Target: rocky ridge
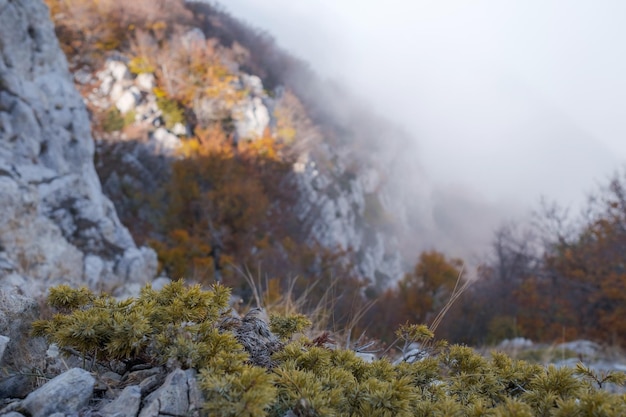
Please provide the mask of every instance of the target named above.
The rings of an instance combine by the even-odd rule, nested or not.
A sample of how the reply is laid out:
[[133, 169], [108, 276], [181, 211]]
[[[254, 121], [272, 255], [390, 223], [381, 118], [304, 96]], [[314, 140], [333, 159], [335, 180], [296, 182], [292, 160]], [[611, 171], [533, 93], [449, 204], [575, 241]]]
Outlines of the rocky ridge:
[[10, 337], [9, 351], [18, 341], [23, 319], [35, 313], [37, 305], [33, 298], [41, 295], [51, 286], [65, 283], [75, 286], [86, 285], [95, 290], [106, 290], [121, 295], [131, 294], [155, 276], [157, 265], [155, 252], [149, 248], [136, 246], [128, 230], [120, 222], [112, 202], [102, 193], [101, 185], [93, 164], [94, 144], [90, 131], [90, 121], [82, 98], [75, 89], [64, 54], [59, 47], [47, 8], [41, 1], [21, 0], [1, 0], [0, 5], [0, 199], [2, 206], [0, 213], [0, 296], [3, 302], [0, 308], [0, 333]]

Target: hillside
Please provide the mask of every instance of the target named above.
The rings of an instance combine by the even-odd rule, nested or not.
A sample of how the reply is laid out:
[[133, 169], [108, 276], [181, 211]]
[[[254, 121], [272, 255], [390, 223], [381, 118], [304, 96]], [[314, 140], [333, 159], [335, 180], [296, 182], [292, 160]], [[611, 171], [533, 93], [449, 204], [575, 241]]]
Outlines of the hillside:
[[[623, 275], [617, 268], [599, 269], [598, 260], [620, 267], [615, 255], [621, 246], [621, 177], [616, 177], [606, 190], [601, 190], [583, 219], [566, 219], [558, 207], [540, 207], [532, 225], [504, 226], [495, 232], [492, 252], [474, 272], [464, 262], [433, 249], [431, 215], [462, 230], [475, 225], [454, 224], [452, 212], [469, 209], [452, 198], [450, 207], [429, 207], [427, 196], [405, 186], [407, 176], [417, 183], [423, 175], [412, 159], [408, 136], [367, 110], [338, 85], [321, 81], [309, 67], [281, 50], [268, 34], [253, 29], [206, 2], [159, 2], [146, 16], [140, 2], [127, 5], [111, 0], [94, 4], [77, 1], [49, 2], [56, 31], [92, 117], [96, 167], [105, 191], [135, 240], [157, 250], [161, 275], [209, 284], [220, 280], [248, 302], [254, 297], [249, 281], [254, 281], [258, 297], [277, 300], [288, 293], [297, 298], [305, 294], [309, 310], [322, 305], [333, 311], [333, 328], [340, 329], [350, 321], [356, 329], [390, 342], [396, 325], [406, 322], [438, 323], [438, 312], [447, 311], [437, 335], [474, 344], [492, 343], [522, 335], [542, 342], [563, 342], [581, 337], [623, 345], [624, 335], [615, 328], [621, 299], [612, 288], [622, 286]], [[458, 277], [478, 276], [478, 280], [451, 309], [447, 302], [458, 298]], [[592, 294], [587, 302], [580, 289]], [[607, 242], [594, 242], [599, 235]]]
[[[122, 222], [128, 226], [134, 239], [157, 249], [161, 273], [175, 279], [183, 277], [203, 283], [224, 282], [249, 299], [249, 286], [242, 271], [250, 270], [264, 291], [270, 286], [284, 292], [295, 278], [296, 295], [314, 284], [320, 293], [309, 301], [315, 306], [334, 281], [337, 298], [343, 294], [355, 306], [366, 302], [360, 293], [365, 286], [377, 291], [400, 279], [417, 254], [402, 250], [410, 236], [403, 201], [394, 187], [402, 167], [397, 161], [401, 135], [381, 147], [378, 137], [394, 133], [391, 127], [352, 103], [333, 86], [322, 83], [302, 64], [280, 50], [269, 37], [245, 26], [206, 3], [172, 2], [156, 7], [148, 17], [138, 12], [140, 5], [128, 6], [113, 1], [92, 5], [49, 2], [58, 37], [92, 117], [96, 167], [106, 195], [113, 200]], [[339, 321], [350, 320], [347, 307]]]
[[[521, 333], [546, 341], [583, 336], [601, 339], [613, 334], [615, 346], [622, 343], [620, 315], [625, 188], [620, 176], [599, 192], [584, 220], [573, 227], [557, 208], [547, 207], [541, 215], [540, 235], [518, 234], [518, 229], [501, 229], [496, 236], [497, 257], [479, 268], [480, 280], [468, 289], [462, 262], [434, 250], [422, 252], [406, 274], [400, 253], [411, 230], [395, 205], [402, 202], [392, 179], [406, 167], [390, 163], [402, 135], [390, 146], [372, 140], [395, 131], [377, 119], [356, 123], [364, 110], [341, 101], [342, 107], [325, 106], [317, 99], [331, 96], [294, 60], [290, 71], [280, 72], [270, 64], [293, 62], [265, 37], [205, 4], [188, 5], [174, 1], [153, 4], [49, 0], [58, 40], [45, 5], [37, 0], [0, 0], [0, 196], [4, 209], [0, 215], [0, 414], [13, 417], [82, 416], [358, 416], [617, 416], [626, 413], [624, 396], [616, 393], [626, 381], [621, 365], [606, 362], [605, 347], [586, 341], [560, 344], [555, 350], [518, 337], [498, 346], [516, 356], [558, 363], [547, 366], [516, 360], [500, 352], [477, 353], [473, 349], [439, 340], [441, 335], [494, 342]], [[321, 90], [314, 97], [298, 91], [304, 79]]]

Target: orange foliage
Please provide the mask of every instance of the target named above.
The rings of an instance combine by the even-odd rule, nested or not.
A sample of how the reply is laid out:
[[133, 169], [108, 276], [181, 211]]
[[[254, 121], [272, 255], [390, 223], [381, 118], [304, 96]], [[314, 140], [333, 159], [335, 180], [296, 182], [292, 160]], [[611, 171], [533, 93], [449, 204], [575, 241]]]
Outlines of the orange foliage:
[[[615, 177], [599, 195], [591, 198], [585, 215], [576, 227], [545, 236], [542, 253], [534, 255], [524, 237], [508, 237], [495, 248], [498, 258], [481, 270], [481, 279], [468, 294], [468, 304], [459, 310], [463, 314], [451, 311], [457, 321], [455, 333], [463, 339], [475, 342], [499, 340], [489, 337], [490, 325], [507, 316], [515, 325], [514, 333], [537, 341], [550, 342], [583, 338], [626, 346], [626, 264], [624, 256], [626, 252], [626, 174], [623, 178]], [[554, 211], [546, 211], [544, 220], [555, 221]], [[474, 328], [473, 335], [463, 333], [462, 328]], [[556, 218], [557, 225], [563, 223], [561, 218]], [[500, 334], [501, 338], [511, 335]]]
[[199, 100], [206, 99], [216, 100], [222, 106], [230, 106], [245, 95], [245, 91], [237, 90], [233, 85], [237, 78], [221, 61], [220, 51], [213, 40], [204, 41], [199, 35], [196, 39], [193, 32], [189, 32], [189, 28], [174, 28], [169, 36], [165, 39], [160, 39], [153, 29], [149, 30], [136, 29], [130, 40], [130, 49], [133, 59], [130, 63], [135, 63], [138, 70], [154, 72], [159, 82], [160, 87], [168, 98], [175, 100], [185, 107], [190, 108], [198, 104]]
[[433, 250], [422, 253], [413, 271], [405, 276], [397, 285], [397, 287], [387, 290], [378, 297], [376, 306], [372, 309], [371, 316], [376, 318], [370, 320], [372, 331], [387, 341], [393, 340], [396, 327], [407, 322], [418, 324], [428, 324], [443, 307], [448, 300], [460, 276], [462, 261], [458, 259], [447, 259], [442, 253]]
[[[295, 198], [288, 181], [291, 164], [280, 157], [278, 148], [268, 136], [257, 143], [242, 144], [238, 149], [218, 122], [206, 127], [197, 129], [195, 138], [185, 141], [181, 153], [184, 157], [173, 162], [170, 181], [167, 187], [165, 230], [184, 230], [191, 240], [205, 241], [210, 247], [205, 253], [210, 253], [215, 247], [220, 253], [222, 267], [226, 266], [225, 262], [229, 257], [236, 260], [238, 265], [253, 265], [260, 260], [264, 261], [264, 272], [271, 273], [277, 269], [271, 265], [290, 251], [281, 246], [281, 240], [294, 234], [295, 214], [290, 210]], [[159, 250], [164, 267], [180, 269], [167, 253], [182, 244], [171, 233]], [[232, 272], [229, 278], [235, 286], [241, 284], [241, 280], [234, 280]], [[188, 256], [186, 273], [191, 273]], [[302, 241], [294, 245], [300, 248]], [[279, 249], [274, 255], [276, 243]]]
[[136, 0], [129, 2], [114, 0], [45, 0], [51, 12], [51, 16], [62, 48], [68, 56], [78, 58], [82, 63], [95, 64], [103, 57], [105, 52], [120, 48], [128, 43], [129, 37], [136, 29], [153, 30], [162, 34], [170, 30], [175, 22], [182, 22], [191, 20], [191, 13], [186, 10], [182, 0]]

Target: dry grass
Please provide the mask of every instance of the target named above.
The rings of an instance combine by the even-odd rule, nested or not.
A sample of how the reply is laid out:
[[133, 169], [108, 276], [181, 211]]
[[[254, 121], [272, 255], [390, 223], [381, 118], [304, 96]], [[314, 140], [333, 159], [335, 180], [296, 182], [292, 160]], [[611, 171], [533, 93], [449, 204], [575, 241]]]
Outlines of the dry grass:
[[[336, 304], [341, 301], [335, 292], [340, 283], [341, 277], [334, 277], [324, 291], [322, 296], [312, 304], [312, 295], [319, 285], [319, 281], [308, 283], [305, 288], [300, 294], [296, 295], [296, 289], [299, 277], [289, 279], [284, 291], [280, 291], [273, 285], [272, 280], [262, 276], [261, 270], [257, 270], [255, 275], [248, 269], [234, 268], [245, 279], [252, 292], [252, 297], [255, 305], [246, 308], [261, 307], [269, 314], [289, 315], [298, 314], [304, 314], [314, 323], [307, 335], [312, 337], [327, 331], [332, 331], [334, 341], [349, 348], [360, 347], [369, 343], [365, 337], [365, 333], [361, 332], [355, 342], [352, 341], [353, 332], [359, 328], [359, 324], [366, 312], [375, 304], [376, 300], [372, 300], [362, 304], [352, 300], [351, 313], [349, 317], [335, 317]], [[338, 323], [347, 323], [339, 328]]]
[[464, 270], [464, 265], [462, 265], [460, 270], [452, 292], [447, 302], [446, 303], [434, 319], [429, 328], [434, 334], [443, 319], [450, 309], [456, 302], [459, 298], [469, 287], [472, 283], [472, 281], [462, 279]]

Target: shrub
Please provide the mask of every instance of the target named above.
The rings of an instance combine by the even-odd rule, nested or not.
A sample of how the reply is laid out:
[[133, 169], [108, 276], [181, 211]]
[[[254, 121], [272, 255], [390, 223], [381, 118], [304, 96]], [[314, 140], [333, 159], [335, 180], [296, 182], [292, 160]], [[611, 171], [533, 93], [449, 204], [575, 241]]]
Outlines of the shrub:
[[170, 129], [178, 123], [184, 124], [185, 122], [184, 112], [180, 105], [174, 100], [168, 98], [164, 96], [157, 96], [157, 107], [161, 110], [163, 119], [166, 127]]
[[113, 106], [106, 111], [102, 120], [102, 129], [108, 133], [121, 130], [125, 127], [126, 123], [125, 117]]
[[119, 301], [106, 294], [96, 295], [84, 287], [77, 290], [64, 285], [52, 288], [48, 297], [48, 303], [59, 311], [52, 319], [36, 321], [33, 325], [34, 335], [42, 336], [64, 348], [71, 348], [82, 354], [83, 358], [105, 361], [117, 360], [127, 363], [134, 363], [138, 360], [153, 364], [161, 364], [172, 358], [185, 368], [197, 368], [207, 366], [214, 362], [219, 352], [229, 352], [229, 361], [241, 362], [246, 359], [242, 346], [228, 333], [220, 333], [217, 328], [218, 320], [227, 309], [230, 292], [227, 288], [217, 285], [210, 291], [202, 291], [199, 286], [185, 287], [181, 280], [167, 285], [160, 291], [153, 290], [148, 284], [138, 297]]
[[280, 315], [271, 315], [270, 322], [271, 330], [282, 339], [289, 339], [296, 333], [301, 332], [312, 325], [311, 321], [306, 316], [299, 314], [295, 315], [290, 315], [286, 316]]
[[[325, 348], [304, 338], [283, 346], [273, 354], [269, 369], [247, 363], [249, 356], [230, 329], [219, 324], [234, 321], [224, 317], [230, 290], [218, 285], [205, 292], [197, 286], [187, 287], [181, 281], [168, 284], [160, 292], [146, 286], [137, 298], [118, 301], [107, 295], [97, 295], [84, 288], [75, 290], [67, 286], [52, 287], [47, 301], [60, 312], [51, 319], [34, 322], [34, 332], [63, 347], [76, 349], [84, 355], [105, 361], [115, 360], [161, 364], [173, 361], [181, 366], [201, 369], [197, 378], [206, 398], [205, 409], [213, 416], [280, 417], [286, 415], [309, 416], [464, 416], [483, 415], [496, 416], [620, 416], [626, 413], [624, 397], [598, 390], [605, 382], [623, 383], [626, 378], [622, 374], [598, 375], [581, 365], [577, 369], [544, 367], [514, 360], [502, 353], [493, 353], [489, 359], [464, 346], [441, 346], [428, 357], [412, 363], [403, 362], [394, 365], [387, 358], [366, 363], [349, 350]], [[271, 326], [285, 338], [309, 324], [303, 316], [273, 317]], [[425, 326], [404, 325], [397, 334], [406, 341], [428, 341], [433, 335]], [[247, 315], [240, 323], [235, 329], [244, 327]]]
[[155, 73], [156, 69], [149, 61], [149, 60], [142, 56], [138, 56], [133, 58], [129, 62], [128, 67], [130, 72], [136, 75], [144, 73], [150, 73], [148, 74]]
[[131, 110], [124, 114], [121, 114], [117, 108], [114, 106], [105, 111], [101, 123], [101, 127], [105, 132], [110, 133], [115, 131], [119, 131], [132, 124], [135, 120], [136, 116], [136, 110]]

